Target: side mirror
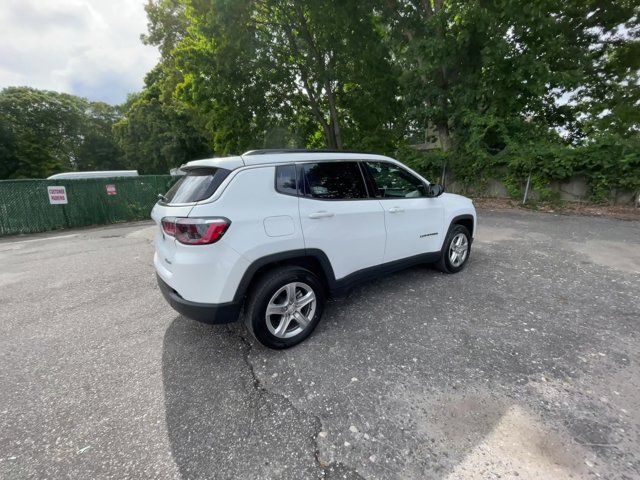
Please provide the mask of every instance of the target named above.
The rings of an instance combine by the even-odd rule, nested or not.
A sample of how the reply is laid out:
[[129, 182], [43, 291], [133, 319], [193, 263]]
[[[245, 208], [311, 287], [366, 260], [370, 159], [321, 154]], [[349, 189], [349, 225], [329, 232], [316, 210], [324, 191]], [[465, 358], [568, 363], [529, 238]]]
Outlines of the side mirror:
[[444, 192], [444, 188], [442, 185], [436, 184], [430, 184], [426, 186], [427, 196], [427, 197], [432, 198], [440, 196]]

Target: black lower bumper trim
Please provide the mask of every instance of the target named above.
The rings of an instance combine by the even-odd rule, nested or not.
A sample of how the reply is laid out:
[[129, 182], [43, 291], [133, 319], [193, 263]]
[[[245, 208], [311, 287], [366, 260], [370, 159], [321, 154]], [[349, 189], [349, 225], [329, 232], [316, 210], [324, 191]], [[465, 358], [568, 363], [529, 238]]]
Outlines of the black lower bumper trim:
[[163, 295], [173, 309], [184, 316], [203, 323], [212, 324], [220, 324], [233, 322], [237, 320], [239, 316], [241, 308], [241, 304], [237, 302], [233, 302], [218, 304], [211, 304], [192, 302], [184, 299], [158, 276], [157, 277], [158, 284]]

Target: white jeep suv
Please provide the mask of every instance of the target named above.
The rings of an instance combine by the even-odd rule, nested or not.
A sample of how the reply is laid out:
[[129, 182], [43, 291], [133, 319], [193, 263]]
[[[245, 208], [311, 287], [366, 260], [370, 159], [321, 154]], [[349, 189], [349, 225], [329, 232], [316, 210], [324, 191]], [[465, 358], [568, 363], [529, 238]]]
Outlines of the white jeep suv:
[[239, 156], [192, 161], [183, 166], [187, 174], [164, 195], [152, 210], [152, 217], [159, 227], [155, 242], [154, 262], [161, 291], [172, 307], [184, 316], [208, 323], [225, 323], [237, 320], [243, 306], [246, 325], [261, 344], [274, 348], [288, 348], [309, 336], [320, 320], [327, 296], [342, 296], [357, 283], [417, 264], [436, 263], [443, 272], [454, 273], [462, 270], [468, 260], [476, 223], [476, 211], [470, 199], [444, 192], [441, 186], [432, 184], [396, 160], [381, 155], [323, 151], [277, 150], [257, 150]]

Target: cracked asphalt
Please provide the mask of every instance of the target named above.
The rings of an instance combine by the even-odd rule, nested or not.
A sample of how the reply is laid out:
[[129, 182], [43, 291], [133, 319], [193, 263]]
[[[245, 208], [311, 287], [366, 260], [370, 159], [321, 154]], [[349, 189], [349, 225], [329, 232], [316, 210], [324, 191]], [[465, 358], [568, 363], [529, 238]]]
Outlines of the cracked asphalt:
[[286, 351], [268, 351], [250, 338], [240, 323], [227, 326], [206, 326], [180, 317], [165, 303], [155, 283], [152, 261], [152, 224], [145, 223], [0, 239], [0, 479], [46, 478], [381, 479], [640, 479], [640, 224], [609, 219], [509, 211], [479, 211], [479, 229], [467, 270], [448, 276], [427, 267], [414, 268], [359, 287], [344, 300], [330, 303], [316, 332], [305, 343]]

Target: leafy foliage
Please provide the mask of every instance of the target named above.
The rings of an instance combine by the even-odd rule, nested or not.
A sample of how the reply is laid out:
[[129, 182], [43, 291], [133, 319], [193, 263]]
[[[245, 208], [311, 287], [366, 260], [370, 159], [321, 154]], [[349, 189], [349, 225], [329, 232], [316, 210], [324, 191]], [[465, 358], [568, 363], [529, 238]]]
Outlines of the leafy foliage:
[[120, 109], [101, 102], [87, 104], [82, 121], [83, 138], [78, 148], [78, 152], [74, 167], [80, 171], [105, 170], [115, 170], [124, 167], [123, 153], [115, 141], [112, 131], [114, 124], [120, 119], [121, 115]]
[[[394, 155], [432, 179], [440, 179], [445, 171], [459, 183], [479, 190], [492, 179], [502, 179], [512, 194], [519, 195], [528, 176], [541, 197], [552, 198], [551, 183], [582, 175], [588, 180], [593, 200], [602, 201], [615, 189], [640, 190], [640, 7], [635, 0], [374, 0], [148, 0], [148, 31], [142, 41], [160, 48], [161, 62], [146, 76], [145, 89], [117, 108], [62, 94], [24, 89], [7, 89], [0, 94], [0, 177], [36, 176], [67, 169], [113, 168], [122, 164], [146, 173], [161, 173], [190, 159], [213, 155], [235, 154], [254, 148], [301, 147], [369, 150]], [[417, 151], [413, 146], [435, 140], [439, 148], [430, 152]]]
[[[375, 4], [355, 1], [311, 0], [216, 0], [212, 1], [182, 0], [183, 20], [188, 26], [170, 53], [163, 52], [162, 63], [173, 65], [184, 74], [182, 80], [176, 87], [176, 95], [206, 119], [206, 126], [213, 135], [215, 150], [220, 153], [238, 152], [271, 144], [276, 140], [284, 141], [284, 146], [324, 145], [330, 148], [363, 148], [391, 151], [401, 134], [402, 117], [397, 88], [398, 73], [390, 63], [390, 54], [383, 41], [380, 19], [372, 8]], [[152, 3], [150, 19], [153, 36], [147, 39], [160, 47], [177, 37], [169, 10], [175, 11], [175, 2]], [[164, 8], [166, 13], [156, 14]]]
[[0, 91], [0, 178], [42, 178], [58, 172], [81, 169], [108, 169], [121, 167], [121, 153], [111, 135], [111, 126], [119, 115], [117, 108], [101, 103], [91, 103], [85, 99], [62, 93], [43, 91], [25, 87], [10, 87]]
[[[637, 165], [637, 143], [640, 124], [639, 109], [638, 5], [632, 1], [598, 1], [506, 0], [491, 2], [476, 0], [427, 1], [397, 0], [385, 11], [390, 25], [389, 43], [403, 72], [402, 86], [412, 133], [423, 131], [429, 125], [435, 125], [443, 152], [422, 154], [401, 152], [402, 156], [438, 178], [445, 164], [462, 184], [477, 185], [490, 178], [503, 179], [513, 194], [517, 194], [530, 173], [537, 191], [544, 197], [552, 196], [549, 186], [553, 180], [565, 180], [574, 175], [585, 175], [590, 182], [593, 199], [602, 201], [608, 188], [637, 189], [640, 171], [632, 169]], [[625, 181], [621, 176], [622, 171], [630, 174]]]
[[161, 65], [148, 74], [146, 80], [147, 86], [143, 92], [130, 96], [127, 102], [122, 108], [125, 114], [113, 127], [113, 133], [118, 144], [124, 153], [124, 163], [137, 169], [143, 174], [158, 173], [168, 173], [170, 169], [196, 158], [205, 158], [211, 156], [212, 151], [207, 133], [198, 121], [198, 117], [183, 103], [174, 99], [164, 91], [167, 83], [174, 81], [164, 73]]

